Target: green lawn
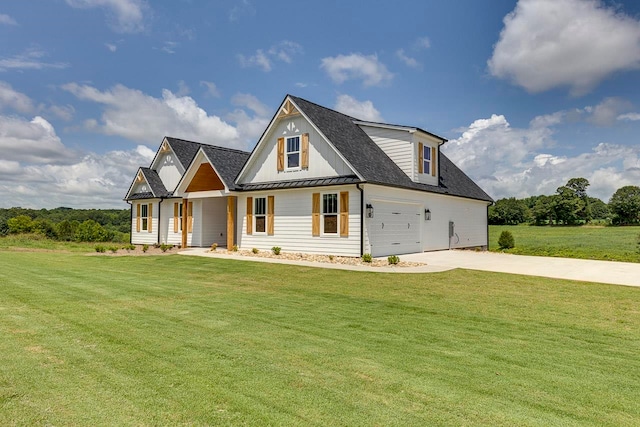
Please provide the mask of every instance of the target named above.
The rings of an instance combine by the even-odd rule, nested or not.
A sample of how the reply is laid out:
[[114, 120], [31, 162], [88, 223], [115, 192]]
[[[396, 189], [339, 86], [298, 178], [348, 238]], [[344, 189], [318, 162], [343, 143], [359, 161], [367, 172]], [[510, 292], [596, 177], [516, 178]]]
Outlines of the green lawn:
[[213, 425], [424, 426], [439, 425], [636, 426], [640, 424], [640, 288], [593, 284], [460, 270], [425, 275], [365, 273], [172, 255], [153, 257], [115, 257], [53, 252], [19, 252], [0, 249], [0, 425]]
[[638, 237], [640, 233], [640, 227], [589, 227], [537, 226], [520, 225], [516, 226], [489, 226], [490, 250], [499, 251], [497, 242], [501, 232], [505, 230], [510, 230], [515, 239], [516, 247], [505, 252], [516, 254], [607, 260], [630, 262], [640, 262], [640, 256], [638, 244]]

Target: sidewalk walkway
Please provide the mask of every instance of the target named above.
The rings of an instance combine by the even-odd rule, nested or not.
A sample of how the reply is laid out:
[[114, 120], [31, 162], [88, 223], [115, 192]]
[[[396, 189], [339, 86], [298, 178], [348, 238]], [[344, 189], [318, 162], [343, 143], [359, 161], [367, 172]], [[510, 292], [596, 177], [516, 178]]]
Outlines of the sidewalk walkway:
[[426, 263], [426, 265], [415, 267], [376, 267], [268, 258], [251, 257], [217, 252], [209, 252], [207, 248], [187, 248], [177, 253], [181, 255], [188, 255], [250, 261], [300, 265], [313, 267], [386, 273], [421, 273], [440, 272], [458, 268], [574, 280], [640, 287], [640, 263], [629, 263], [562, 258], [527, 256], [488, 252], [480, 252], [457, 250], [406, 254], [401, 256], [401, 260]]

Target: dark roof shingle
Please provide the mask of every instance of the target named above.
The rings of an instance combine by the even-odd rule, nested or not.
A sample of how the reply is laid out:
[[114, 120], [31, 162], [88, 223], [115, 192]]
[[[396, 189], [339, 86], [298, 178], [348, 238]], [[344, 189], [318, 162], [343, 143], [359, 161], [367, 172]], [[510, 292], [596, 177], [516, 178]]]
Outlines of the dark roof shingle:
[[234, 190], [238, 189], [235, 184], [235, 179], [244, 165], [249, 156], [249, 152], [233, 149], [203, 144], [200, 146], [218, 173], [223, 182], [230, 190]]

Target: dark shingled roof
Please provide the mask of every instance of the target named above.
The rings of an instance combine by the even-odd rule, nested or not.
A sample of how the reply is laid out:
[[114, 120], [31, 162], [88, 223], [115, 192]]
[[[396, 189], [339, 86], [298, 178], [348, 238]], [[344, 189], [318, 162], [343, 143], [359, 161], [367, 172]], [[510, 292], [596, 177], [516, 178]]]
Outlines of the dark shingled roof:
[[224, 184], [231, 190], [235, 190], [240, 189], [234, 184], [235, 179], [244, 165], [250, 154], [249, 152], [210, 145], [200, 145], [204, 152], [215, 168]]
[[188, 167], [195, 156], [199, 148], [204, 145], [200, 143], [176, 138], [172, 137], [165, 137], [178, 159], [184, 168], [185, 169]]
[[370, 183], [451, 195], [493, 202], [492, 198], [447, 158], [444, 154], [440, 153], [440, 182], [438, 186], [424, 184], [413, 182], [361, 128], [353, 122], [357, 119], [297, 97], [289, 95], [298, 108], [309, 118], [355, 169], [365, 182]]
[[134, 200], [154, 198], [162, 198], [170, 196], [172, 193], [167, 191], [162, 181], [157, 172], [149, 168], [142, 167], [138, 170], [140, 170], [145, 178], [149, 186], [151, 191], [147, 192], [137, 193], [131, 194], [126, 200]]
[[262, 190], [279, 189], [294, 188], [311, 187], [335, 185], [353, 184], [362, 182], [357, 176], [353, 175], [348, 176], [334, 177], [286, 181], [280, 181], [264, 183], [246, 184], [242, 185], [242, 190], [250, 191], [253, 190]]

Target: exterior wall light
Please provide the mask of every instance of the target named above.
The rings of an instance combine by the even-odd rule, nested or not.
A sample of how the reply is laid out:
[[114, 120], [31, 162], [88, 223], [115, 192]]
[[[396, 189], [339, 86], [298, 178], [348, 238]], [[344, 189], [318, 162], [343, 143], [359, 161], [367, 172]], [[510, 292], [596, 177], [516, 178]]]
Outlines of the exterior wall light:
[[373, 218], [374, 216], [374, 209], [372, 205], [371, 204], [367, 204], [366, 207], [366, 217], [369, 218]]
[[425, 209], [424, 213], [425, 219], [425, 221], [427, 221], [431, 220], [431, 211], [429, 209]]

